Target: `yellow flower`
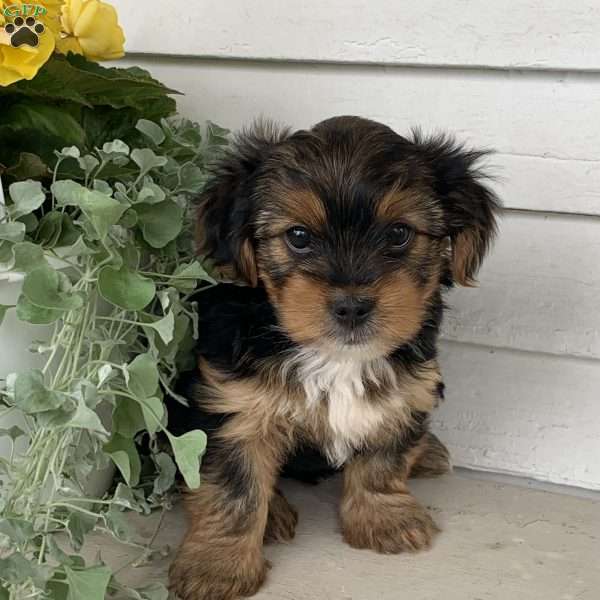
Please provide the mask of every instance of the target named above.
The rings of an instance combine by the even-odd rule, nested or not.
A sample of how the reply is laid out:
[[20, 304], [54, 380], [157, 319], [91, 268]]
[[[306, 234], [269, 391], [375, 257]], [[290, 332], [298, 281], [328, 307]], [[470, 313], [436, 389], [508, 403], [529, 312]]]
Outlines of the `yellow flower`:
[[[32, 16], [31, 9], [31, 3], [19, 0], [0, 0], [0, 86], [6, 86], [23, 79], [32, 79], [37, 73], [40, 68], [48, 59], [55, 49], [56, 37], [59, 31], [59, 23], [58, 16], [63, 0], [44, 0], [42, 5], [47, 11], [43, 14], [39, 14], [34, 17], [45, 26], [44, 32], [39, 35], [37, 47], [24, 44], [14, 48], [11, 44], [9, 34], [4, 30], [4, 26], [18, 16]], [[11, 14], [7, 17], [3, 14], [6, 7], [11, 7]]]
[[124, 55], [124, 34], [118, 23], [117, 14], [114, 7], [99, 0], [65, 0], [62, 10], [61, 19], [62, 26], [65, 36], [58, 40], [57, 47], [60, 52], [66, 53], [70, 51], [81, 54], [92, 60], [106, 60], [119, 58]]

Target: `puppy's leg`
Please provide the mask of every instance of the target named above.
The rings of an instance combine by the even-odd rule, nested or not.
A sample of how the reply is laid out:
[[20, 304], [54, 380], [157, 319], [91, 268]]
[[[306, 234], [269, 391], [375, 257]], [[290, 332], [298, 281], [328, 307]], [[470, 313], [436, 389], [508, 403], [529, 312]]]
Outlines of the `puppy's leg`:
[[295, 508], [289, 504], [283, 493], [276, 488], [269, 504], [268, 517], [264, 539], [265, 543], [280, 542], [290, 541], [295, 535], [295, 530], [298, 520], [298, 514]]
[[343, 537], [351, 547], [371, 549], [381, 553], [399, 553], [405, 551], [418, 551], [429, 547], [435, 534], [439, 531], [431, 517], [410, 493], [406, 484], [410, 467], [405, 457], [392, 451], [382, 451], [367, 455], [357, 455], [346, 468], [344, 474], [344, 488], [341, 506], [341, 517]]
[[247, 414], [233, 416], [215, 436], [213, 448], [203, 472], [203, 481], [199, 489], [188, 493], [186, 503], [190, 519], [188, 532], [170, 569], [171, 588], [184, 600], [229, 600], [255, 594], [265, 580], [268, 565], [264, 558], [262, 549], [269, 508], [283, 452], [283, 440], [264, 423], [252, 424]]
[[413, 449], [407, 453], [406, 459], [409, 463], [410, 471], [409, 477], [414, 478], [427, 478], [440, 476], [452, 470], [449, 452], [442, 442], [433, 434], [428, 432], [424, 434], [422, 438]]

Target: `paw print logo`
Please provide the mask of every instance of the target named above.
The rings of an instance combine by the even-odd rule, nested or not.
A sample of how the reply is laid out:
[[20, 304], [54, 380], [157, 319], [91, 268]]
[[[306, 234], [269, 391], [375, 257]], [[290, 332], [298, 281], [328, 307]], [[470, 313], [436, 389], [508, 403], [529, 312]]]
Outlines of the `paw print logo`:
[[36, 20], [33, 16], [28, 17], [25, 19], [19, 16], [14, 19], [13, 23], [9, 23], [4, 26], [4, 30], [10, 37], [10, 42], [13, 47], [17, 48], [23, 45], [28, 45], [32, 47], [37, 47], [39, 43], [39, 37], [45, 30], [44, 25]]

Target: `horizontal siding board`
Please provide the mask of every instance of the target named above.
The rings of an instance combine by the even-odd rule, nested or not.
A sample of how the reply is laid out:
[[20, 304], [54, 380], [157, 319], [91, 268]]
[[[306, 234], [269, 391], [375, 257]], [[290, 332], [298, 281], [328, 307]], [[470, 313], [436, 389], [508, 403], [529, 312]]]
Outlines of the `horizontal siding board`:
[[296, 127], [305, 127], [334, 114], [358, 114], [382, 121], [403, 132], [418, 124], [428, 131], [449, 131], [474, 144], [496, 149], [498, 154], [490, 158], [491, 171], [497, 178], [496, 186], [507, 207], [514, 208], [600, 215], [600, 104], [597, 99], [600, 77], [587, 75], [553, 76], [455, 71], [440, 69], [423, 70], [374, 67], [337, 68], [320, 65], [282, 65], [236, 62], [182, 60], [149, 57], [136, 62], [150, 69], [157, 77], [186, 94], [178, 100], [181, 113], [200, 120], [208, 118], [236, 130], [262, 114]]
[[443, 3], [432, 0], [404, 2], [349, 0], [305, 0], [298, 2], [236, 0], [232, 2], [209, 2], [201, 0], [180, 5], [160, 0], [147, 0], [143, 4], [129, 0], [113, 0], [127, 35], [127, 49], [132, 52], [240, 58], [430, 65], [473, 65], [503, 68], [562, 69], [599, 69], [600, 39], [597, 28], [600, 21], [600, 6], [596, 0], [582, 0], [568, 3], [563, 0], [495, 2], [487, 0], [455, 0]]
[[558, 483], [600, 490], [600, 434], [598, 430], [598, 391], [600, 387], [600, 362], [491, 349], [447, 342], [442, 345], [440, 360], [447, 387], [445, 401], [434, 414], [434, 429], [450, 449], [454, 463], [459, 466], [510, 473]]
[[541, 215], [533, 213], [507, 213], [501, 221], [498, 240], [480, 273], [478, 288], [457, 288], [449, 295], [448, 303], [451, 307], [444, 325], [444, 335], [452, 340], [545, 353], [600, 359], [600, 219], [557, 215]]

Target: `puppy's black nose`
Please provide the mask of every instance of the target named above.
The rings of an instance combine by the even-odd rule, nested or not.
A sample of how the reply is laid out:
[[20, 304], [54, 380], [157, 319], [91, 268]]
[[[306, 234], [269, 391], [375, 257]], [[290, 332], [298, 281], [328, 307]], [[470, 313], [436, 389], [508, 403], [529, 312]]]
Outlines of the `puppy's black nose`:
[[348, 327], [355, 327], [364, 323], [372, 313], [375, 306], [375, 300], [364, 298], [359, 298], [352, 296], [343, 296], [334, 301], [332, 307], [333, 314], [337, 322]]

